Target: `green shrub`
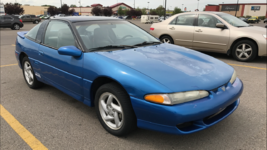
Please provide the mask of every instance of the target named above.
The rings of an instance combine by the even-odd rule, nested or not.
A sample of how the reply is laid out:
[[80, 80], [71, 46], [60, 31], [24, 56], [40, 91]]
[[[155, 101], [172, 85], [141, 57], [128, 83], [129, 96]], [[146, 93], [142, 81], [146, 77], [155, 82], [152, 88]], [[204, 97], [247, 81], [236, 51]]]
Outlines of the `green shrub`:
[[264, 20], [265, 18], [265, 16], [259, 16], [260, 21], [261, 20]]

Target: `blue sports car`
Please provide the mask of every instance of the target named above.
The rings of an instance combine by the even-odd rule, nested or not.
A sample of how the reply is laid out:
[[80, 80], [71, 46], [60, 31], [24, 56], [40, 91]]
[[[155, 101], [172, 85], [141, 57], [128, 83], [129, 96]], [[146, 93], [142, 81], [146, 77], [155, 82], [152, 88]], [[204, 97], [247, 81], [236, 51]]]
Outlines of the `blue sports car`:
[[23, 75], [28, 86], [33, 89], [41, 87], [44, 83], [53, 86], [89, 106], [95, 106], [98, 118], [104, 128], [113, 135], [120, 136], [128, 134], [138, 127], [174, 134], [188, 134], [205, 129], [221, 121], [235, 111], [240, 102], [239, 98], [243, 90], [243, 84], [232, 67], [214, 58], [193, 50], [174, 45], [162, 43], [145, 31], [130, 22], [115, 18], [97, 17], [64, 17], [49, 20], [37, 25], [28, 32], [18, 32], [15, 54]]

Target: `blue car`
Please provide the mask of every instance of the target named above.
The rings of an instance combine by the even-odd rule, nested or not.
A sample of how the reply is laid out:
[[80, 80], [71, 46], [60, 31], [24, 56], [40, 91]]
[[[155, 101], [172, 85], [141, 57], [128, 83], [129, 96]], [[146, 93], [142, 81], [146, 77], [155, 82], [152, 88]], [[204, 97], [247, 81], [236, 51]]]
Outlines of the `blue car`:
[[99, 121], [108, 132], [117, 136], [127, 135], [138, 127], [173, 134], [190, 134], [205, 129], [221, 121], [234, 112], [237, 108], [240, 102], [239, 98], [243, 90], [242, 81], [238, 78], [234, 69], [223, 62], [199, 52], [175, 45], [163, 43], [140, 28], [124, 20], [108, 17], [62, 17], [45, 21], [37, 25], [28, 32], [18, 32], [15, 54], [23, 75], [28, 86], [33, 89], [38, 88], [45, 84], [53, 86], [89, 106], [95, 107]]

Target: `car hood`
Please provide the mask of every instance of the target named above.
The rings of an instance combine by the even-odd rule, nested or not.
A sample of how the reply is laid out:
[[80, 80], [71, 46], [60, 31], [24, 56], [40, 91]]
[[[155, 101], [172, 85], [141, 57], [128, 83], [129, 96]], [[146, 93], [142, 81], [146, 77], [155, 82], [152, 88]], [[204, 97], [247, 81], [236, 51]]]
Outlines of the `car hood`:
[[163, 85], [168, 88], [173, 92], [189, 91], [194, 90], [211, 90], [218, 87], [223, 85], [229, 82], [234, 71], [232, 67], [214, 58], [196, 51], [192, 50], [182, 47], [170, 44], [162, 44], [158, 45], [137, 48], [133, 49], [121, 50], [105, 52], [96, 52], [99, 54], [125, 65], [142, 73], [161, 83]]
[[248, 26], [250, 27], [246, 27], [238, 28], [241, 30], [248, 33], [255, 33], [266, 34], [266, 28], [255, 26]]

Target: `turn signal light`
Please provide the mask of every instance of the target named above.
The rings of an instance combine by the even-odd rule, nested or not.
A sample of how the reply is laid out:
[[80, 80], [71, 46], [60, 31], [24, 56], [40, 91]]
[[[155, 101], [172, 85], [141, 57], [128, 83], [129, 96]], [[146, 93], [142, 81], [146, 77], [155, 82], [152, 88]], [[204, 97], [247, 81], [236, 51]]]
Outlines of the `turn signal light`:
[[146, 97], [145, 95], [145, 100], [157, 103], [163, 103], [164, 101], [164, 97], [160, 95], [147, 95]]
[[149, 29], [153, 31], [154, 29], [155, 28], [151, 28]]

